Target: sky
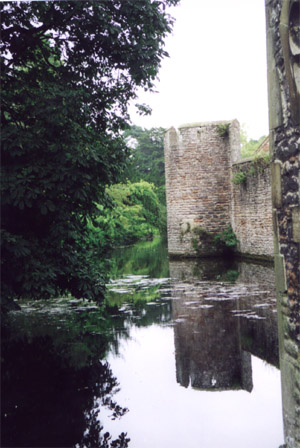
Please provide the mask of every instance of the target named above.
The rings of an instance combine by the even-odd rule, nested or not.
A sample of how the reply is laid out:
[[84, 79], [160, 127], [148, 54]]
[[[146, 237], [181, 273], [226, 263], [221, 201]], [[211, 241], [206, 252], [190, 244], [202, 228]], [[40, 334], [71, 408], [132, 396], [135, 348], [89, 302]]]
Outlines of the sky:
[[268, 135], [268, 106], [265, 19], [264, 0], [182, 0], [177, 7], [170, 9], [171, 14], [176, 20], [172, 33], [167, 38], [165, 48], [170, 57], [163, 60], [156, 86], [157, 94], [140, 92], [137, 102], [148, 104], [152, 109], [152, 115], [142, 117], [137, 114], [132, 104], [130, 108], [132, 123], [145, 128], [160, 127], [167, 128], [187, 123], [237, 119], [244, 127], [249, 138], [257, 139], [263, 135]]

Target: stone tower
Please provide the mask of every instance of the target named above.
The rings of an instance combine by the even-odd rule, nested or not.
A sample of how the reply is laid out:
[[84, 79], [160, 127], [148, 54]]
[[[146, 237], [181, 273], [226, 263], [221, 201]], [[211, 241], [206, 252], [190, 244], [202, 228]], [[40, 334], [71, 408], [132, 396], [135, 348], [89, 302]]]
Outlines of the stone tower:
[[178, 131], [174, 128], [170, 128], [165, 135], [165, 158], [168, 228], [168, 246], [170, 255], [177, 256], [195, 256], [216, 255], [218, 250], [213, 241], [213, 235], [226, 229], [230, 222], [230, 200], [231, 196], [230, 169], [232, 162], [238, 159], [240, 152], [240, 135], [239, 124], [237, 120], [190, 124], [181, 126]]

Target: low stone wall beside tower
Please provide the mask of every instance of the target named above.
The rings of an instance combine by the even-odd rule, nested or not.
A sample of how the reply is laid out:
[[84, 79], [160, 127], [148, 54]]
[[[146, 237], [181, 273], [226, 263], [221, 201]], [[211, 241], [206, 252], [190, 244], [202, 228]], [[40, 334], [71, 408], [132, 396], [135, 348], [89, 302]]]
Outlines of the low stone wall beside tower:
[[[232, 185], [231, 208], [231, 226], [238, 240], [237, 251], [245, 257], [269, 259], [273, 259], [274, 254], [273, 231], [272, 214], [271, 191], [270, 163], [263, 158], [234, 163], [232, 167]], [[233, 182], [241, 175], [242, 182]]]

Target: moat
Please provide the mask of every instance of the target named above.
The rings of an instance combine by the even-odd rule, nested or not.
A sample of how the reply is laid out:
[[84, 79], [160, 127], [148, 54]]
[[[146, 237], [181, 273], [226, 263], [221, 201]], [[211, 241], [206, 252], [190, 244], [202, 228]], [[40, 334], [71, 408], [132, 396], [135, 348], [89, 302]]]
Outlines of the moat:
[[109, 313], [105, 315], [93, 304], [68, 299], [24, 304], [21, 311], [10, 313], [10, 330], [5, 329], [3, 336], [3, 360], [2, 375], [4, 395], [2, 399], [3, 446], [42, 447], [104, 447], [104, 434], [109, 431], [114, 441], [122, 432], [127, 434], [118, 446], [137, 448], [159, 447], [214, 448], [278, 448], [283, 442], [280, 376], [278, 356], [277, 319], [273, 266], [217, 259], [169, 261], [165, 244], [155, 240], [118, 251], [111, 263], [112, 280], [108, 286]]

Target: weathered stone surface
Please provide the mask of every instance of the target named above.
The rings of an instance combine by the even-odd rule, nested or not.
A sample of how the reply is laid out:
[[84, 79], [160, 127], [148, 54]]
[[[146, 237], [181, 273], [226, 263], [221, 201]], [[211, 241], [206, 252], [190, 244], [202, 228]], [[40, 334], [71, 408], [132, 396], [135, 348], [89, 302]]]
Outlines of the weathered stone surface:
[[[239, 127], [237, 122], [215, 122], [213, 123], [198, 123], [180, 127], [178, 132], [173, 128], [167, 130], [165, 138], [165, 158], [166, 180], [168, 224], [168, 237], [169, 253], [173, 255], [182, 255], [195, 256], [197, 253], [192, 241], [198, 239], [201, 232], [201, 255], [210, 255], [217, 250], [208, 243], [205, 237], [210, 233], [214, 234], [225, 229], [230, 222], [230, 140], [236, 143], [237, 137], [230, 134], [238, 132], [239, 139]], [[229, 135], [220, 135], [219, 125], [235, 127], [229, 130]]]
[[277, 180], [271, 185], [273, 186], [272, 191], [272, 197], [273, 203], [275, 207], [280, 207], [282, 202], [281, 173], [281, 164], [279, 161], [275, 161], [272, 165], [272, 178]]
[[241, 254], [245, 254], [253, 256], [263, 256], [272, 258], [274, 254], [272, 213], [271, 192], [270, 169], [269, 165], [259, 165], [259, 162], [248, 161], [235, 164], [232, 169], [233, 173], [240, 172], [245, 173], [246, 178], [244, 183], [238, 185], [232, 184], [231, 213], [231, 219], [232, 227], [239, 241], [238, 250]]
[[300, 241], [300, 208], [299, 206], [295, 206], [292, 210], [292, 217], [293, 235], [293, 241], [299, 243]]
[[292, 340], [289, 340], [285, 341], [285, 349], [287, 353], [291, 356], [296, 359], [298, 359], [298, 345], [294, 342]]
[[283, 413], [285, 429], [285, 439], [287, 448], [300, 448], [300, 425], [299, 412], [300, 390], [300, 281], [300, 215], [299, 211], [300, 167], [299, 159], [300, 147], [300, 84], [299, 71], [300, 39], [299, 35], [300, 15], [300, 7], [299, 0], [266, 0], [269, 105], [270, 147], [273, 161], [272, 174], [274, 237], [279, 330], [280, 362], [282, 381]]
[[[218, 248], [214, 241], [213, 235], [226, 229], [230, 223], [239, 241], [238, 251], [242, 254], [254, 257], [267, 257], [272, 258], [274, 253], [271, 195], [270, 168], [262, 165], [257, 166], [252, 162], [240, 162], [240, 137], [239, 124], [237, 120], [229, 122], [198, 123], [181, 126], [178, 133], [174, 128], [168, 130], [165, 137], [165, 152], [168, 228], [169, 253], [173, 255], [190, 256], [198, 256], [213, 255], [218, 253]], [[247, 171], [246, 182], [241, 185], [233, 185], [232, 180], [232, 172]]]

